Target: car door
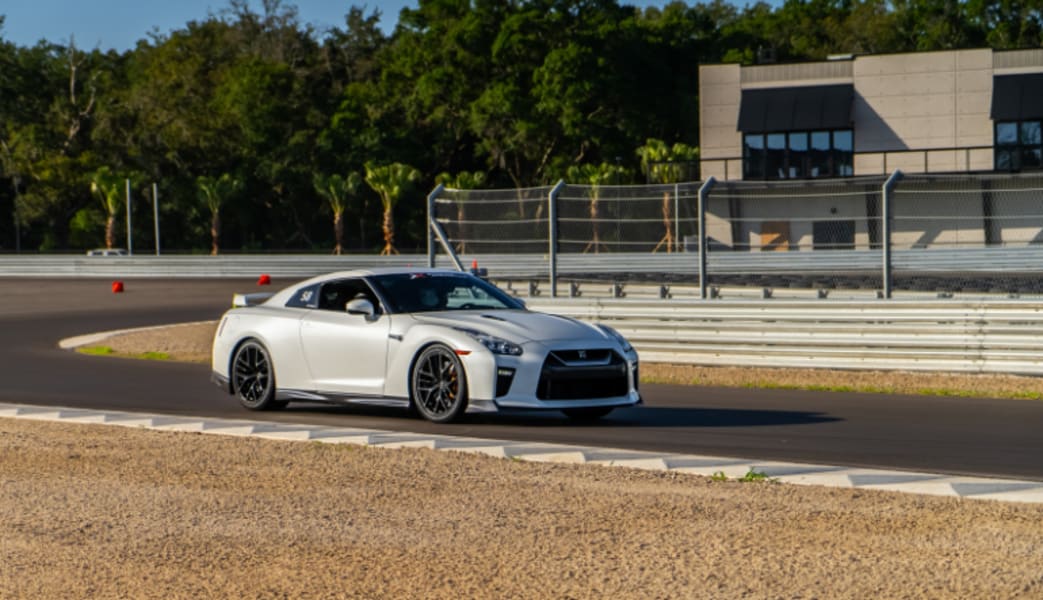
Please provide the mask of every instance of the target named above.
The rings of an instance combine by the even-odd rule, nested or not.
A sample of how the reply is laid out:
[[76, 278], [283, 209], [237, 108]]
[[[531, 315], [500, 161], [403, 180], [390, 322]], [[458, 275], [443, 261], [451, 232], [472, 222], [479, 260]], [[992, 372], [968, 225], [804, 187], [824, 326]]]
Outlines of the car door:
[[[315, 391], [357, 396], [376, 397], [383, 396], [384, 388], [390, 318], [380, 310], [376, 296], [363, 279], [345, 279], [326, 283], [320, 288], [317, 308], [309, 311], [300, 321], [300, 336], [302, 351], [312, 377]], [[379, 310], [375, 316], [347, 314], [344, 304], [358, 296], [367, 297]]]

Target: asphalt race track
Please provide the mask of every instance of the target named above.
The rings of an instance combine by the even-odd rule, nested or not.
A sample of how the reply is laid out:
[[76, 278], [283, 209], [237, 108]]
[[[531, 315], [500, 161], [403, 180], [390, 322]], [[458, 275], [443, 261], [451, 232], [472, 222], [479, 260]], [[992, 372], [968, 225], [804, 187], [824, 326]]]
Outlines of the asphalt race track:
[[[574, 425], [558, 413], [471, 415], [461, 424], [433, 425], [392, 409], [294, 404], [279, 413], [250, 413], [209, 382], [209, 366], [95, 357], [59, 350], [57, 340], [75, 335], [123, 328], [217, 319], [230, 304], [232, 292], [259, 291], [255, 280], [127, 280], [125, 294], [111, 294], [109, 280], [0, 278], [0, 402], [227, 418], [244, 418], [335, 426], [437, 433], [488, 438], [800, 462], [1025, 479], [1043, 481], [1043, 401], [921, 397], [846, 393], [643, 385], [644, 407], [617, 411], [597, 424]], [[273, 291], [293, 281], [273, 281]]]

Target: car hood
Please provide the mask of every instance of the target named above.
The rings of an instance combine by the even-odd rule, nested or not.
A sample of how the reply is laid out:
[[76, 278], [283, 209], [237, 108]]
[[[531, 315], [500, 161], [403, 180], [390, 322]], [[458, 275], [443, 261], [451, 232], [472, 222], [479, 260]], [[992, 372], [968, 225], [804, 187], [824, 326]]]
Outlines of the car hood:
[[591, 340], [612, 340], [609, 336], [595, 326], [567, 317], [524, 310], [474, 310], [472, 311], [451, 311], [417, 314], [412, 315], [418, 322], [453, 327], [469, 328], [500, 337], [516, 343], [522, 343], [530, 341]]

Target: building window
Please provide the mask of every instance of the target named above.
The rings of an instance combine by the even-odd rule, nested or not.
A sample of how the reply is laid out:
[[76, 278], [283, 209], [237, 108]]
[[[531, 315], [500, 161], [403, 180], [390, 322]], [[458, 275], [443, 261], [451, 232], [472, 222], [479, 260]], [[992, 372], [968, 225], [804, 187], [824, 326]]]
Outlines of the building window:
[[744, 170], [744, 180], [770, 180], [838, 177], [848, 177], [853, 175], [853, 133], [850, 129], [825, 131], [798, 131], [745, 135], [743, 148]]
[[995, 146], [994, 159], [995, 169], [1001, 171], [1019, 171], [1025, 169], [1038, 169], [1043, 167], [1043, 140], [1041, 134], [1041, 121], [1037, 120], [1029, 121], [1001, 121], [995, 123]]

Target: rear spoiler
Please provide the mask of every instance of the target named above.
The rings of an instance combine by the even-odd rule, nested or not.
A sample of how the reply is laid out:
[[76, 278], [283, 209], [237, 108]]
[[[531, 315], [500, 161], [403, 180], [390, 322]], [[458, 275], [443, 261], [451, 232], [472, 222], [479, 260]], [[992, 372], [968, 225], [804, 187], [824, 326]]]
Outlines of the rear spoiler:
[[275, 294], [264, 292], [260, 293], [233, 294], [233, 308], [255, 306], [261, 304], [270, 298]]

